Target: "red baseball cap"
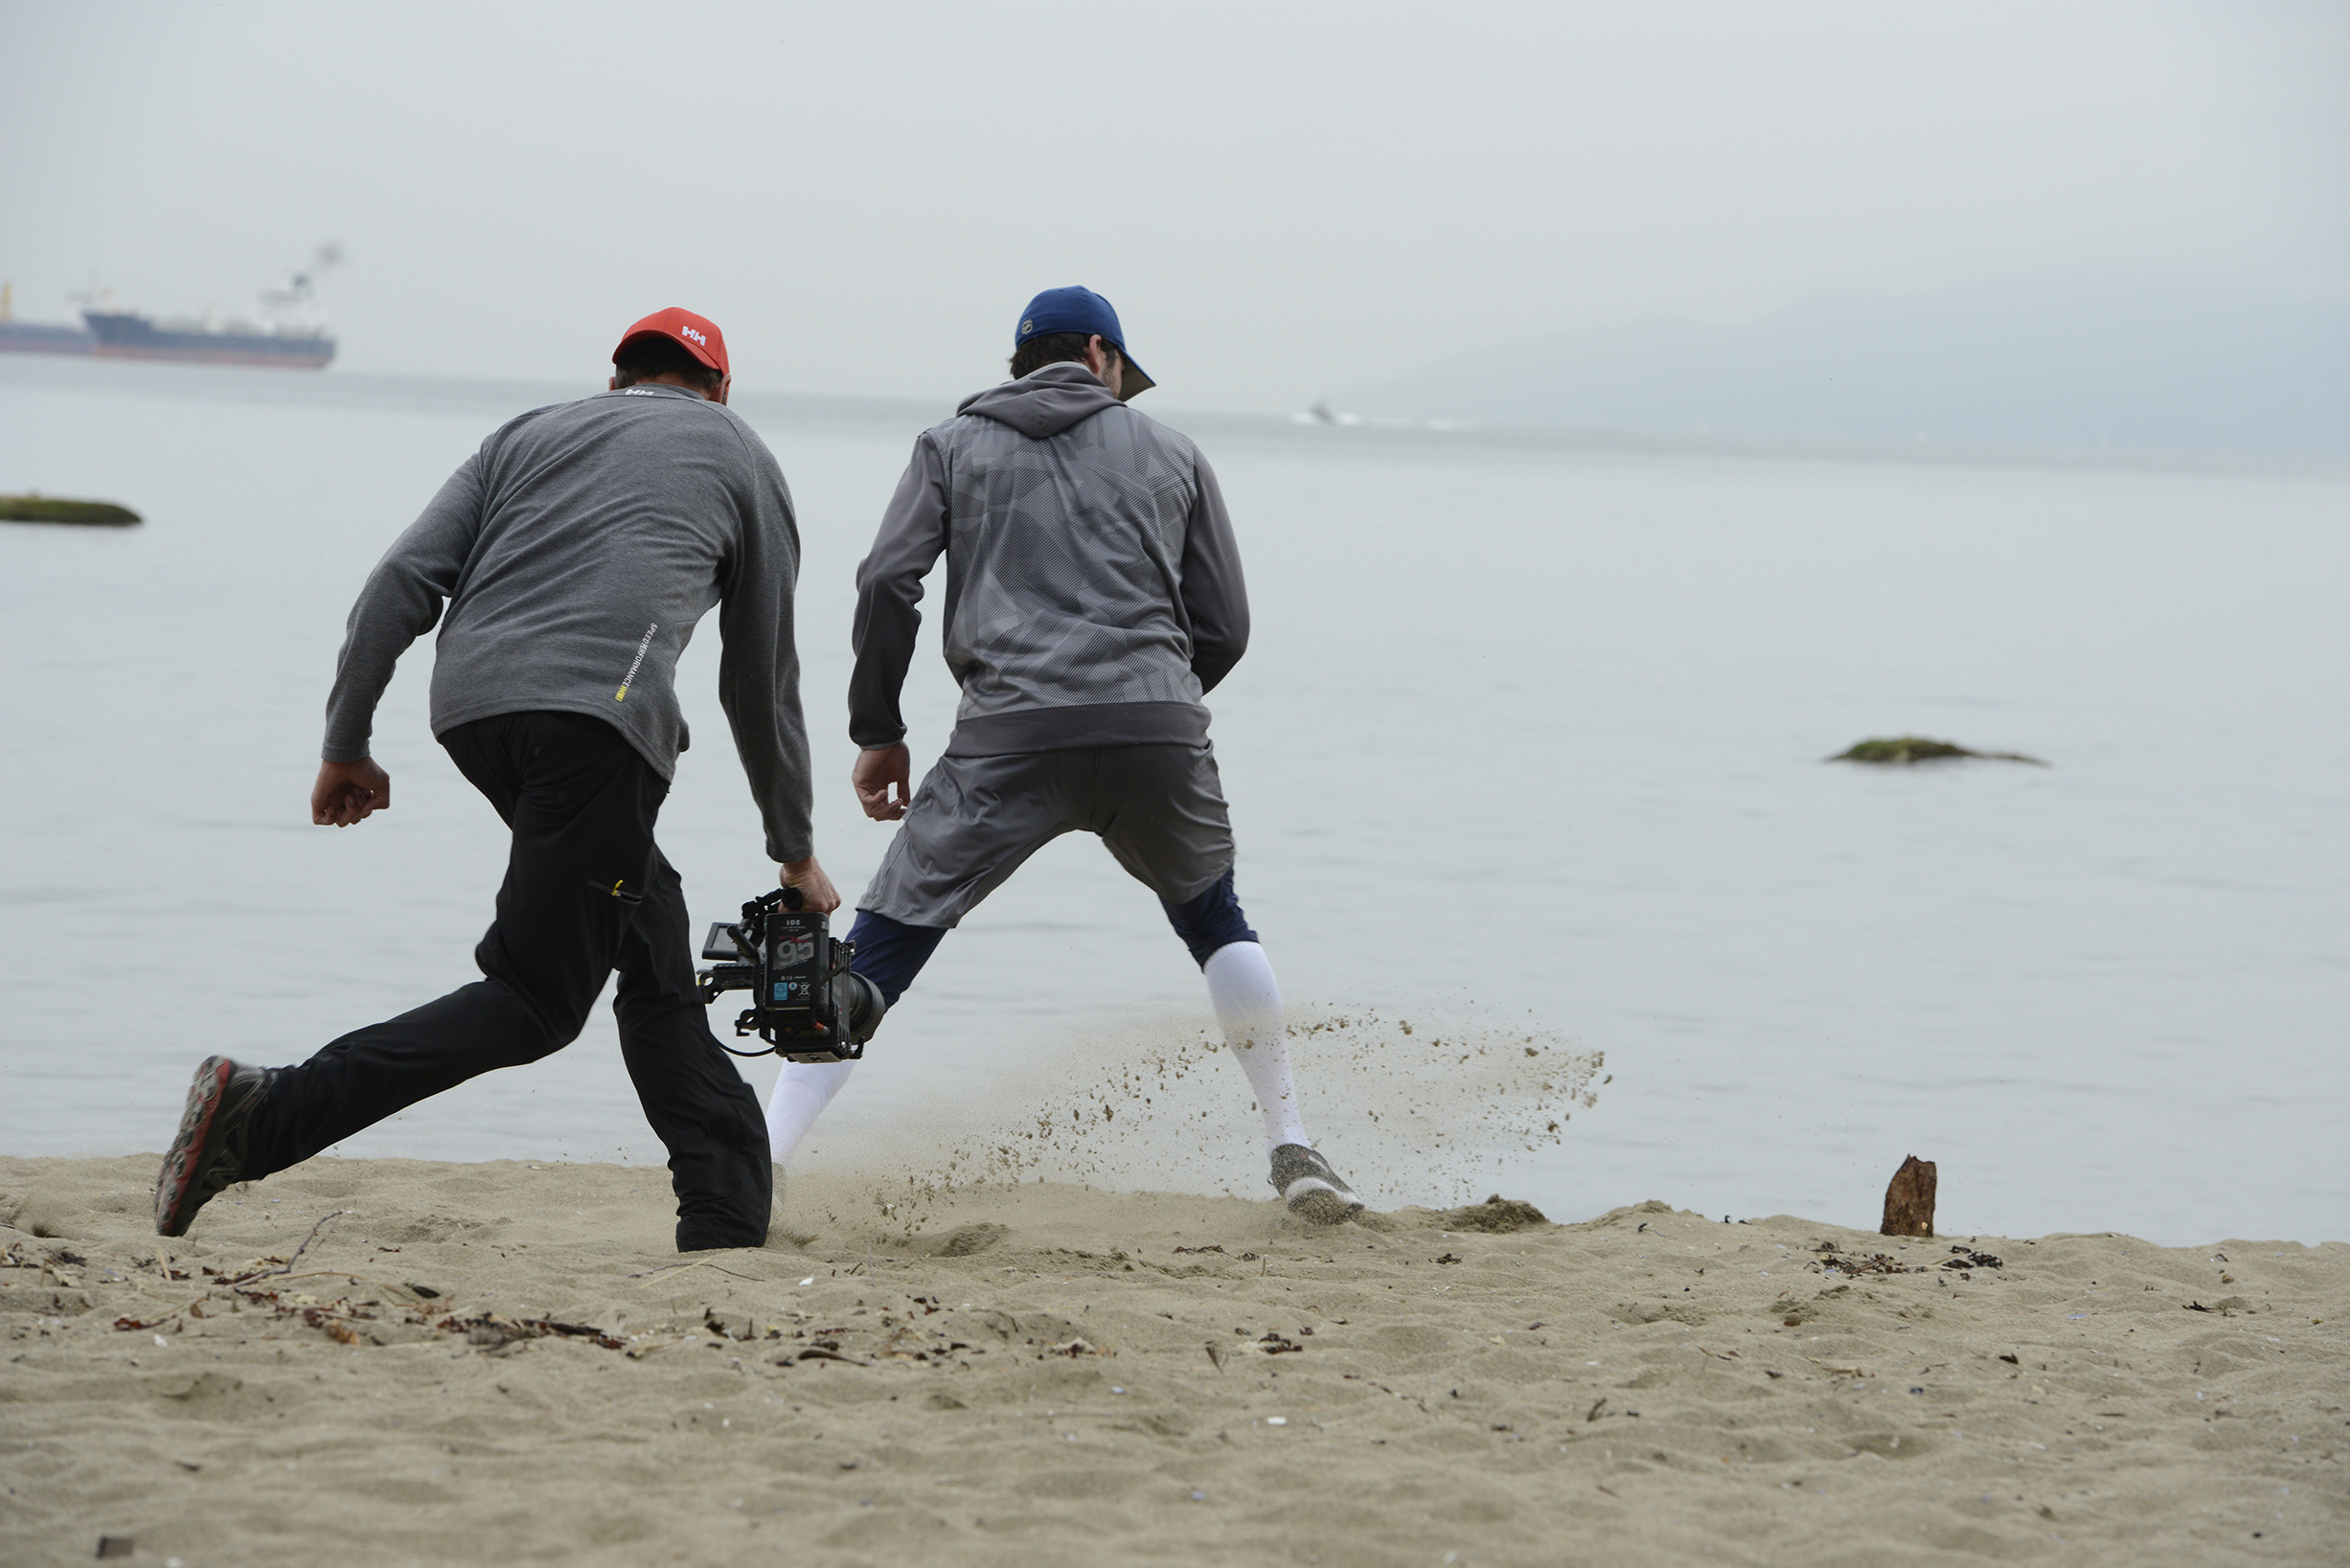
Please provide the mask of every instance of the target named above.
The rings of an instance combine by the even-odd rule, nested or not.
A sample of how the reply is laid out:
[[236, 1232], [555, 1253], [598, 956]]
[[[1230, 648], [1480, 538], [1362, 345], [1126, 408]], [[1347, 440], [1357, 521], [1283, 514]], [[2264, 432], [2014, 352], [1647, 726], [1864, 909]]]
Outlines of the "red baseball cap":
[[680, 307], [671, 307], [643, 318], [628, 329], [613, 352], [614, 363], [630, 343], [645, 335], [659, 335], [675, 341], [701, 363], [724, 375], [731, 375], [722, 333], [713, 321]]

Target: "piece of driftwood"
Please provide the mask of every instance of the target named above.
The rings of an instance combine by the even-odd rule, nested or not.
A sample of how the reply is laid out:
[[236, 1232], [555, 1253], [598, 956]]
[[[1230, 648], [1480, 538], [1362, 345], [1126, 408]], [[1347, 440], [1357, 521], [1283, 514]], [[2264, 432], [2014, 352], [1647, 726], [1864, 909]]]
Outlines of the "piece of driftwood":
[[1978, 752], [1951, 742], [1913, 736], [1866, 739], [1826, 761], [1846, 761], [1882, 765], [1909, 765], [1921, 762], [1973, 759], [2008, 761], [2047, 767], [2045, 761], [2017, 752]]
[[1914, 1154], [1907, 1156], [1889, 1184], [1885, 1194], [1881, 1235], [1932, 1238], [1938, 1170], [1933, 1162], [1920, 1161]]

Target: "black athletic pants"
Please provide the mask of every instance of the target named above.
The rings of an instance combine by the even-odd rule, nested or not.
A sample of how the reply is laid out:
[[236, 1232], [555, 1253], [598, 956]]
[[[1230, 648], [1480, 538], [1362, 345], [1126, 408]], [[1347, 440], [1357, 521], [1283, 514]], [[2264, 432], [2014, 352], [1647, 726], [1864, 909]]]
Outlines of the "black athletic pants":
[[454, 760], [513, 829], [513, 846], [493, 921], [474, 955], [485, 978], [396, 1018], [345, 1035], [276, 1078], [255, 1110], [244, 1171], [254, 1177], [291, 1166], [397, 1111], [487, 1071], [537, 1060], [576, 1038], [608, 974], [621, 973], [614, 1004], [624, 1058], [650, 1125], [668, 1148], [677, 1204], [679, 1250], [764, 1245], [769, 1218], [772, 1173], [762, 1106], [713, 1036], [695, 987], [690, 922], [679, 877], [653, 843], [654, 822], [669, 784], [614, 728], [589, 716], [526, 711], [463, 724], [441, 739]]

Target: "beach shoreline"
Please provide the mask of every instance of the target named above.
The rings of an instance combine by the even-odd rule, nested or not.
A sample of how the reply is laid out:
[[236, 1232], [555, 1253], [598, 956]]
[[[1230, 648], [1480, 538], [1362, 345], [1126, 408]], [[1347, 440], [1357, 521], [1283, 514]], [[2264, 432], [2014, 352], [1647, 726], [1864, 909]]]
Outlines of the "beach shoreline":
[[183, 1239], [151, 1235], [152, 1155], [0, 1159], [0, 1517], [11, 1564], [80, 1563], [115, 1536], [149, 1564], [437, 1563], [865, 1562], [914, 1553], [955, 1563], [1437, 1562], [2335, 1562], [2350, 1522], [2350, 1244], [2240, 1241], [2167, 1249], [2119, 1235], [1894, 1238], [1782, 1215], [1729, 1223], [1652, 1200], [1559, 1226], [1504, 1206], [1401, 1210], [1333, 1229], [1307, 1228], [1271, 1203], [1045, 1183], [922, 1190], [839, 1174], [791, 1182], [766, 1249], [676, 1255], [666, 1171], [647, 1167], [322, 1159], [216, 1198]]

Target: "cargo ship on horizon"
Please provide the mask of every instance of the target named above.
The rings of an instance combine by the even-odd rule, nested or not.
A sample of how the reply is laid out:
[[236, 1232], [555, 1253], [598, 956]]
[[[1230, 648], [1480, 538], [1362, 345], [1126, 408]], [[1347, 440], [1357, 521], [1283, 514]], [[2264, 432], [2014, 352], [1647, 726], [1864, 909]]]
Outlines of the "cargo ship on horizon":
[[320, 370], [332, 360], [337, 347], [318, 305], [313, 278], [341, 260], [338, 246], [322, 245], [308, 269], [292, 272], [283, 284], [260, 295], [259, 320], [222, 320], [209, 312], [201, 318], [157, 319], [145, 313], [110, 307], [103, 291], [86, 299], [82, 327], [14, 321], [7, 285], [0, 285], [0, 351]]
[[14, 317], [12, 307], [12, 284], [0, 281], [0, 352], [34, 352], [86, 355], [90, 353], [95, 340], [85, 327], [63, 324], [19, 322]]

